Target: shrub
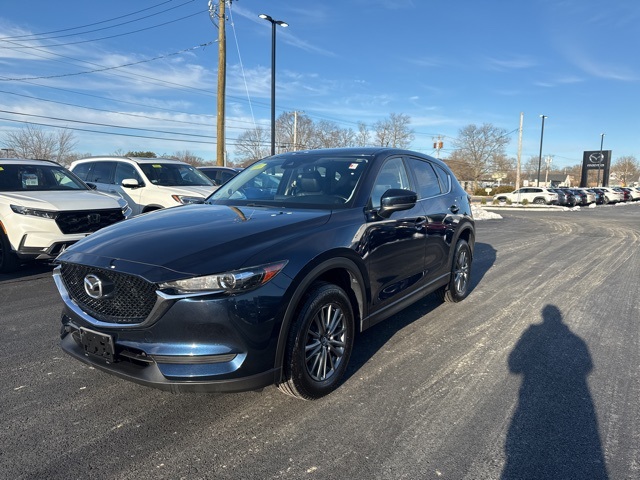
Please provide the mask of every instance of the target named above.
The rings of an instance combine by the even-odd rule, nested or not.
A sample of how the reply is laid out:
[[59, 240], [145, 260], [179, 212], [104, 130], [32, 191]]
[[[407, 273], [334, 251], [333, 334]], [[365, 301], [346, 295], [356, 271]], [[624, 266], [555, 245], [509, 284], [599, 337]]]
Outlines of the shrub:
[[526, 199], [523, 199], [521, 203], [522, 203], [523, 206], [527, 206], [529, 203], [528, 199], [524, 198]]
[[514, 191], [516, 187], [508, 185], [502, 185], [504, 186], [497, 187], [495, 188], [493, 193], [494, 195], [500, 193], [510, 193]]
[[482, 197], [481, 200], [481, 205], [486, 205], [487, 202], [487, 198], [486, 197]]

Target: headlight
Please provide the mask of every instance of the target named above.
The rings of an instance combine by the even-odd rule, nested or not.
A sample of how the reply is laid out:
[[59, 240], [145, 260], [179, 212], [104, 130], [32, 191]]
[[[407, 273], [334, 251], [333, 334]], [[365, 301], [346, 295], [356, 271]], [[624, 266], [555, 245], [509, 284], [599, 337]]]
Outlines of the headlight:
[[55, 220], [59, 213], [54, 211], [40, 210], [11, 204], [10, 207], [12, 211], [18, 214], [34, 216], [44, 218], [51, 219]]
[[119, 201], [119, 205], [121, 209], [121, 211], [124, 217], [127, 218], [131, 215], [132, 211], [129, 207], [128, 202], [124, 201], [126, 200], [121, 199], [121, 201]]
[[254, 267], [218, 274], [198, 277], [168, 282], [159, 285], [160, 289], [169, 289], [178, 294], [217, 291], [228, 293], [236, 293], [251, 290], [265, 284], [275, 277], [286, 265], [287, 261], [278, 262]]
[[204, 203], [204, 199], [203, 197], [199, 197], [182, 195], [172, 195], [172, 198], [177, 202], [183, 204], [200, 204]]

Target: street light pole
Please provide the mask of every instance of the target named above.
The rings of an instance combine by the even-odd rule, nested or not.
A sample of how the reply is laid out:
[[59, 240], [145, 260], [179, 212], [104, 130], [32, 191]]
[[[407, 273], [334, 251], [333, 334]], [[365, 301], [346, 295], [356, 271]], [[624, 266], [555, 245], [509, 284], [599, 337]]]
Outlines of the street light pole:
[[537, 175], [537, 186], [539, 187], [540, 183], [541, 165], [542, 150], [543, 144], [544, 127], [545, 119], [549, 117], [544, 115], [540, 115], [542, 122], [541, 135], [540, 144], [539, 159]]
[[274, 20], [271, 16], [264, 14], [260, 14], [259, 17], [270, 22], [272, 26], [272, 44], [271, 67], [271, 156], [275, 155], [275, 76], [276, 54], [276, 25], [283, 27], [289, 27], [286, 22], [279, 20]]
[[[600, 165], [602, 164], [603, 160], [603, 141], [605, 134], [603, 133], [602, 132], [601, 137], [600, 152], [598, 165], [597, 176], [597, 181], [596, 186], [600, 186]], [[604, 171], [603, 174], [603, 182], [602, 182], [604, 185]]]

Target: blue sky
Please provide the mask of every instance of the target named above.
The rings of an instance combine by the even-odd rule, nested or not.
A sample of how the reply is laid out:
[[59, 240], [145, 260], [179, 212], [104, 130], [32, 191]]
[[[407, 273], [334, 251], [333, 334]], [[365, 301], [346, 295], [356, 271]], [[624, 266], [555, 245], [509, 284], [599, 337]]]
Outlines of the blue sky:
[[[258, 124], [269, 130], [270, 101], [271, 24], [257, 17], [262, 12], [291, 26], [277, 29], [276, 112], [300, 110], [315, 121], [327, 120], [356, 131], [358, 121], [371, 125], [393, 113], [408, 115], [416, 137], [411, 148], [433, 155], [433, 138], [443, 135], [445, 159], [460, 129], [470, 124], [490, 123], [511, 133], [507, 154], [516, 158], [520, 112], [524, 113], [522, 161], [539, 154], [542, 114], [546, 115], [542, 156], [553, 155], [553, 168], [580, 164], [583, 150], [598, 150], [604, 132], [604, 149], [612, 149], [613, 160], [630, 155], [640, 159], [640, 40], [636, 32], [640, 19], [640, 2], [629, 0], [533, 0], [528, 2], [460, 0], [433, 3], [423, 0], [237, 0], [232, 3], [227, 24], [227, 152], [234, 158], [234, 138]], [[123, 136], [76, 130], [77, 151], [99, 155], [121, 150], [151, 150], [160, 154], [188, 150], [208, 160], [215, 160], [217, 57], [217, 30], [209, 16], [206, 0], [175, 0], [88, 2], [84, 0], [3, 0], [0, 20], [0, 134], [23, 126], [22, 121], [128, 135]], [[129, 130], [77, 122], [126, 126]], [[208, 47], [191, 49], [212, 42]]]

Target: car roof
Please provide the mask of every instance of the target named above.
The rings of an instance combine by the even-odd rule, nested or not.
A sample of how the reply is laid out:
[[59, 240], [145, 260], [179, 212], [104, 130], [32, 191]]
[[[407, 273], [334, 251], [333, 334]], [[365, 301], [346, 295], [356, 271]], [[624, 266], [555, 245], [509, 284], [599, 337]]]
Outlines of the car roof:
[[169, 163], [183, 165], [189, 165], [188, 163], [178, 160], [160, 157], [156, 158], [134, 157], [103, 156], [97, 156], [95, 157], [88, 157], [77, 160], [73, 162], [74, 164], [79, 163], [84, 163], [90, 161], [127, 161], [140, 164]]
[[12, 158], [0, 158], [0, 163], [6, 164], [41, 165], [50, 165], [61, 167], [63, 166], [53, 160], [39, 159], [34, 159]]
[[236, 173], [239, 171], [234, 168], [222, 166], [210, 165], [203, 165], [196, 167], [200, 170], [207, 170], [205, 169], [214, 170], [222, 170]]

